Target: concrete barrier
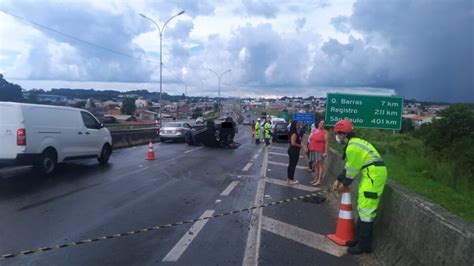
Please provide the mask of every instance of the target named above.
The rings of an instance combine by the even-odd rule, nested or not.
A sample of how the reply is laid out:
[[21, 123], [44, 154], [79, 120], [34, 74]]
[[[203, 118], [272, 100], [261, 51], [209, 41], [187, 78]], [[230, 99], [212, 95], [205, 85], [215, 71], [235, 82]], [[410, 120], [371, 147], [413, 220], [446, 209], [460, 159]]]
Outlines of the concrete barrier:
[[112, 131], [111, 132], [113, 144], [114, 149], [118, 149], [137, 145], [141, 145], [146, 144], [150, 142], [159, 142], [159, 136], [157, 132], [160, 129], [156, 128], [143, 128], [141, 129], [132, 129]]
[[[374, 227], [374, 243], [373, 247], [377, 257], [385, 264], [391, 265], [474, 265], [474, 225], [455, 216], [436, 204], [430, 202], [390, 180], [389, 180], [385, 188]], [[337, 152], [332, 149], [326, 163], [327, 174], [326, 185], [330, 184], [343, 169], [344, 163]], [[357, 188], [360, 177], [351, 186], [352, 198], [356, 209], [357, 195]], [[354, 214], [357, 219], [357, 211]]]

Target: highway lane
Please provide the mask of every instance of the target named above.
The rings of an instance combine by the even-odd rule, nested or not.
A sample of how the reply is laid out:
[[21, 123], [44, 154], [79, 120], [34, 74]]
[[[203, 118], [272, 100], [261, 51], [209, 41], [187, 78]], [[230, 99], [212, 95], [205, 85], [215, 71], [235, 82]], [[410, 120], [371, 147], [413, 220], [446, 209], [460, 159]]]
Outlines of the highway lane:
[[[234, 150], [199, 148], [179, 143], [162, 143], [155, 145], [156, 161], [144, 161], [147, 145], [120, 150], [113, 154], [110, 165], [106, 167], [98, 167], [94, 159], [62, 166], [54, 177], [42, 178], [29, 171], [0, 181], [0, 254], [119, 233], [197, 218], [208, 212], [219, 213], [250, 207], [254, 203], [263, 166], [268, 168], [264, 176], [276, 180], [285, 180], [286, 167], [275, 164], [264, 164], [265, 148], [251, 143], [249, 126], [240, 128], [236, 138], [243, 146]], [[189, 224], [117, 239], [109, 240], [1, 261], [1, 265], [147, 265], [165, 264], [188, 265], [242, 265], [247, 244], [250, 216], [248, 211], [220, 218], [212, 219], [202, 226]], [[331, 232], [335, 229], [334, 218], [329, 213], [327, 206], [298, 202], [269, 208], [262, 211], [264, 228], [259, 231], [260, 244], [258, 263], [262, 265], [273, 265], [354, 264], [354, 260], [346, 255], [338, 257], [297, 242], [298, 239], [288, 239], [270, 228], [270, 222], [280, 221], [302, 229], [321, 234]], [[308, 191], [267, 183], [264, 192], [266, 202], [308, 193]], [[273, 155], [267, 154], [269, 162], [288, 163], [284, 155], [287, 144], [277, 144], [268, 149]], [[310, 180], [306, 170], [296, 170], [303, 183]], [[302, 159], [300, 165], [305, 165]]]
[[[3, 232], [0, 241], [0, 248], [2, 253], [109, 234], [199, 217], [205, 209], [214, 206], [215, 202], [232, 178], [236, 178], [246, 163], [241, 159], [255, 150], [255, 146], [245, 143], [237, 150], [226, 150], [205, 148], [199, 149], [185, 144], [173, 143], [163, 143], [155, 146], [157, 160], [149, 162], [144, 160], [146, 153], [146, 146], [121, 150], [113, 154], [109, 167], [99, 168], [93, 160], [77, 163], [64, 165], [53, 178], [42, 178], [31, 172], [1, 180], [0, 193], [0, 208], [1, 212], [0, 223]], [[137, 241], [149, 248], [150, 255], [145, 258], [164, 255], [159, 252], [165, 251], [166, 242], [161, 241], [160, 233], [172, 242], [187, 228], [183, 227], [152, 234], [151, 243], [140, 240], [149, 236], [139, 236], [121, 240], [108, 240], [115, 245], [124, 247], [124, 252], [106, 255], [110, 260], [103, 258], [108, 252], [100, 252], [94, 244], [80, 248], [33, 255], [18, 260], [51, 265], [52, 260], [59, 265], [70, 264], [94, 263], [94, 257], [111, 264], [119, 261], [140, 262], [144, 256], [137, 258], [129, 254], [143, 254], [129, 251], [129, 241]], [[250, 142], [249, 133], [241, 129], [236, 137], [243, 142]], [[252, 197], [252, 186], [248, 186], [249, 202], [238, 207], [248, 207]], [[111, 247], [108, 243], [96, 243], [100, 246]], [[176, 233], [176, 237], [167, 236]]]

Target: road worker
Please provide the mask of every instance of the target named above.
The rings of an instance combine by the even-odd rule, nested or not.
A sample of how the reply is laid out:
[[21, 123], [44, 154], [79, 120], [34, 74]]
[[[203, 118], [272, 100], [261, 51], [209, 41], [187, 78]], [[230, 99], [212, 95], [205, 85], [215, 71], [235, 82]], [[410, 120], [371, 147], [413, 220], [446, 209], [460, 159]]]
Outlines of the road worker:
[[270, 141], [272, 136], [272, 128], [270, 116], [269, 118], [268, 116], [264, 125], [265, 135], [265, 142], [266, 146], [270, 145]]
[[261, 139], [262, 135], [262, 127], [260, 123], [260, 117], [259, 119], [258, 117], [257, 122], [255, 125], [255, 142], [256, 144], [260, 144]]
[[345, 145], [343, 157], [345, 160], [345, 168], [334, 183], [333, 188], [338, 190], [345, 186], [350, 186], [355, 177], [360, 173], [361, 178], [358, 190], [358, 213], [359, 217], [356, 226], [356, 234], [355, 239], [347, 242], [348, 247], [348, 253], [355, 254], [369, 253], [371, 251], [373, 224], [378, 208], [387, 177], [387, 170], [381, 156], [372, 144], [355, 136], [354, 127], [350, 121], [346, 120], [341, 120], [335, 124], [334, 129], [335, 137], [338, 143]]

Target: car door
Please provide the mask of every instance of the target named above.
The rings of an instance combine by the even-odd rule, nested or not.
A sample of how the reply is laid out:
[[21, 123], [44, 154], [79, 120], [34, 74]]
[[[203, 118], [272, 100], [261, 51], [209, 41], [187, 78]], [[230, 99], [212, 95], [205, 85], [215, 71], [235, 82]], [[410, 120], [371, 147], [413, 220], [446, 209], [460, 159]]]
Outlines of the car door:
[[185, 133], [192, 130], [192, 128], [188, 123], [184, 123], [183, 126], [185, 130]]
[[83, 139], [82, 144], [83, 142], [86, 152], [87, 153], [82, 155], [98, 155], [102, 148], [102, 139], [100, 130], [102, 125], [89, 113], [81, 110], [81, 116], [84, 123], [84, 127], [83, 131], [80, 135]]

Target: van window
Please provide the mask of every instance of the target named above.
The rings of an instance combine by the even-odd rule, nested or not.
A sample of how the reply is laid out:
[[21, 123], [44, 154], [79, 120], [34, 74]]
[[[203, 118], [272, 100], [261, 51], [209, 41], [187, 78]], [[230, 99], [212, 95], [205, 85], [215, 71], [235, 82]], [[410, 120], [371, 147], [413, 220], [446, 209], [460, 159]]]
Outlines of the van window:
[[100, 125], [95, 118], [91, 115], [85, 112], [81, 112], [81, 114], [84, 124], [86, 128], [95, 129], [100, 129], [101, 126]]

